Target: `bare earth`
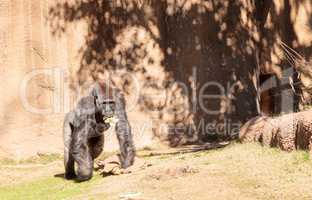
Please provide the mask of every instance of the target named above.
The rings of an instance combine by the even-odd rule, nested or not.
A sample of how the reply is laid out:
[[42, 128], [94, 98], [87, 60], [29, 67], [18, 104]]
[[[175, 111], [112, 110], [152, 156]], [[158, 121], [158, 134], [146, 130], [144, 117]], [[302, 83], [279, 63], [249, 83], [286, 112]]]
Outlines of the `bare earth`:
[[[308, 153], [299, 151], [290, 153], [282, 152], [276, 149], [271, 149], [255, 144], [231, 144], [226, 147], [219, 149], [177, 154], [177, 150], [168, 150], [167, 154], [163, 152], [156, 156], [154, 151], [140, 151], [138, 155], [152, 166], [142, 170], [138, 170], [131, 174], [115, 176], [107, 176], [103, 178], [95, 172], [95, 177], [90, 181], [82, 184], [64, 180], [54, 176], [63, 172], [61, 159], [45, 165], [32, 164], [8, 166], [4, 164], [0, 165], [0, 193], [1, 199], [36, 199], [45, 197], [49, 199], [108, 199], [117, 200], [121, 199], [146, 200], [176, 200], [237, 199], [312, 199], [312, 166]], [[51, 192], [54, 187], [59, 189]], [[30, 187], [32, 191], [25, 191]]]

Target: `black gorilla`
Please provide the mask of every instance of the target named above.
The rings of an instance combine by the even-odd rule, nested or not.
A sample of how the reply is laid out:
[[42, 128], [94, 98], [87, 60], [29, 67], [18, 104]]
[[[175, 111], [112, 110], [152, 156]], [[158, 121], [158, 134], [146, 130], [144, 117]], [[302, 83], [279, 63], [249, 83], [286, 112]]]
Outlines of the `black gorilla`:
[[[132, 165], [134, 161], [135, 151], [132, 139], [131, 128], [129, 124], [125, 110], [125, 101], [123, 95], [116, 89], [112, 89], [104, 84], [96, 83], [89, 96], [81, 98], [75, 109], [68, 113], [65, 117], [63, 129], [64, 143], [65, 147], [64, 152], [65, 178], [70, 179], [77, 178], [78, 181], [82, 181], [89, 180], [92, 176], [94, 159], [99, 156], [102, 151], [104, 142], [104, 136], [103, 132], [107, 130], [110, 126], [110, 124], [106, 123], [106, 119], [115, 115], [119, 121], [116, 124], [116, 132], [120, 147], [120, 154], [119, 158], [123, 168], [126, 168]], [[77, 166], [77, 170], [75, 174], [75, 162]]]

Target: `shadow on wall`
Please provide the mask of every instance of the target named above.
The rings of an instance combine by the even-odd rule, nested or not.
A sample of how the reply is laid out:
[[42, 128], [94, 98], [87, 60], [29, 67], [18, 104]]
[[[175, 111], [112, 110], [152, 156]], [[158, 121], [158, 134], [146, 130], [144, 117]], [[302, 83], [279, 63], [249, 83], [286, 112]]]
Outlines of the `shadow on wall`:
[[[263, 105], [268, 105], [272, 109], [265, 114], [274, 115], [279, 115], [282, 113], [287, 113], [300, 110], [306, 105], [311, 103], [311, 92], [305, 91], [305, 82], [302, 78], [300, 78], [308, 74], [302, 73], [302, 66], [298, 66], [298, 61], [300, 62], [304, 61], [305, 65], [310, 65], [309, 62], [312, 52], [311, 45], [312, 39], [311, 34], [312, 32], [310, 19], [312, 11], [312, 5], [311, 1], [302, 0], [298, 1], [282, 0], [284, 1], [269, 1], [264, 0], [256, 2], [258, 7], [256, 16], [259, 22], [259, 28], [261, 35], [261, 39], [259, 45], [259, 64], [261, 67], [261, 74], [267, 77], [270, 75], [276, 78], [276, 87], [270, 89], [270, 91], [263, 91], [270, 93], [270, 97], [265, 97], [269, 102], [262, 102]], [[290, 98], [294, 102], [289, 102], [289, 105], [285, 106], [282, 102]], [[293, 75], [288, 73], [294, 71]], [[311, 80], [312, 76], [308, 75], [310, 80]], [[288, 81], [291, 77], [292, 81]]]
[[[275, 32], [268, 37], [267, 32], [278, 30], [265, 27], [267, 17], [271, 11], [272, 5], [264, 0], [256, 4], [248, 0], [197, 0], [193, 1], [183, 0], [118, 0], [114, 1], [102, 0], [74, 0], [63, 3], [57, 3], [50, 8], [48, 20], [54, 35], [62, 37], [74, 22], [83, 22], [87, 27], [85, 41], [80, 50], [80, 66], [72, 75], [71, 85], [75, 88], [86, 83], [91, 76], [94, 81], [99, 73], [109, 73], [114, 82], [128, 95], [132, 95], [134, 82], [138, 82], [140, 86], [138, 103], [142, 111], [150, 114], [155, 123], [154, 134], [163, 139], [168, 140], [171, 146], [219, 137], [228, 138], [236, 135], [241, 124], [259, 113], [257, 92], [258, 88], [259, 63], [262, 68], [271, 58], [268, 53], [262, 54], [271, 44], [275, 44]], [[293, 41], [286, 40], [289, 44]]]

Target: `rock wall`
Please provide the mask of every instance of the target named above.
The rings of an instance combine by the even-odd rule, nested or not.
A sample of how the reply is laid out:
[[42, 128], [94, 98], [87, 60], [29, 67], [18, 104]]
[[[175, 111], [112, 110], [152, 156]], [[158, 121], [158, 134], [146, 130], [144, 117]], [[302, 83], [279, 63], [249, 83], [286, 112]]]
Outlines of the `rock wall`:
[[[0, 88], [1, 94], [0, 113], [0, 155], [13, 157], [18, 159], [36, 155], [39, 153], [61, 153], [63, 148], [62, 139], [62, 123], [64, 114], [72, 108], [79, 97], [82, 89], [72, 90], [70, 86], [71, 80], [74, 76], [74, 72], [80, 63], [79, 53], [79, 49], [84, 43], [85, 26], [83, 22], [74, 23], [66, 32], [62, 37], [53, 36], [48, 19], [49, 9], [56, 1], [41, 1], [21, 0], [15, 1], [7, 0], [0, 0], [0, 44], [2, 48], [0, 58], [0, 77], [1, 81]], [[139, 112], [134, 111], [129, 113], [130, 118], [134, 125], [133, 128], [136, 134], [135, 138], [139, 147], [152, 144], [151, 121], [146, 119], [145, 115]], [[106, 149], [112, 151], [118, 148], [117, 142], [114, 134], [108, 133]], [[135, 123], [137, 120], [140, 124]]]
[[[267, 71], [279, 72], [284, 66], [284, 58], [277, 56], [278, 48], [273, 35], [286, 35], [290, 27], [295, 36], [285, 41], [309, 59], [311, 2], [307, 0], [298, 2], [293, 0], [275, 1], [271, 5], [259, 4], [246, 0], [204, 1], [200, 0], [190, 1], [153, 0], [149, 1], [126, 0], [104, 1], [60, 0], [56, 1], [48, 0], [39, 1], [29, 0], [0, 0], [0, 76], [1, 80], [0, 87], [1, 96], [0, 109], [0, 156], [11, 156], [21, 158], [42, 153], [62, 152], [61, 128], [63, 116], [87, 90], [88, 86], [97, 79], [98, 74], [104, 74], [126, 93], [129, 116], [138, 148], [150, 145], [159, 140], [173, 146], [180, 144], [213, 138], [216, 136], [229, 137], [235, 136], [238, 132], [240, 125], [259, 113], [258, 93], [259, 89], [258, 77], [260, 73], [258, 66]], [[116, 138], [113, 133], [109, 133], [106, 141], [106, 150], [113, 150], [117, 148]]]

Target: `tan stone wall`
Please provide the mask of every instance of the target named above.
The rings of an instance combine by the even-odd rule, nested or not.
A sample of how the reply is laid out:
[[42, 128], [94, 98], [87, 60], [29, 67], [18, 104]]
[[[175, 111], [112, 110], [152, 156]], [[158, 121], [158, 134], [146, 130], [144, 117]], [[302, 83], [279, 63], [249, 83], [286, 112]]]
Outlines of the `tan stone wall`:
[[[38, 153], [62, 153], [62, 124], [64, 113], [74, 106], [77, 96], [76, 92], [69, 89], [70, 84], [75, 77], [75, 72], [79, 67], [80, 61], [79, 48], [83, 45], [86, 26], [82, 23], [74, 23], [67, 29], [65, 34], [60, 37], [54, 36], [50, 27], [49, 21], [47, 20], [49, 9], [55, 1], [42, 1], [20, 0], [15, 1], [7, 0], [0, 0], [0, 38], [1, 52], [0, 63], [1, 77], [0, 89], [1, 93], [0, 112], [0, 151], [2, 156], [13, 156], [16, 158], [22, 158], [34, 155]], [[23, 104], [21, 90], [23, 87], [23, 83], [32, 72], [38, 72], [39, 69], [56, 70], [53, 74], [35, 76], [27, 83], [26, 90], [26, 99], [30, 106], [39, 109], [53, 109], [47, 114], [37, 114], [32, 112], [28, 106]], [[138, 134], [134, 137], [138, 142], [138, 147], [151, 144], [151, 130], [150, 125], [147, 127], [143, 136]], [[108, 134], [106, 150], [115, 150], [118, 148], [115, 136], [114, 134]], [[131, 120], [146, 121], [146, 117], [142, 117], [139, 112], [134, 111], [129, 114]], [[141, 124], [141, 127], [134, 126], [134, 132], [139, 132], [145, 124]], [[59, 109], [54, 109], [54, 106], [55, 100], [60, 104]], [[61, 81], [59, 86], [56, 81]], [[53, 99], [56, 94], [57, 98]]]
[[[260, 64], [264, 73], [269, 73], [273, 74], [277, 77], [277, 81], [275, 81], [275, 85], [289, 85], [289, 73], [292, 69], [296, 69], [299, 71], [299, 75], [297, 74], [292, 77], [293, 82], [299, 82], [305, 86], [310, 85], [311, 76], [304, 73], [299, 68], [303, 66], [303, 65], [310, 69], [311, 63], [310, 61], [311, 57], [311, 44], [312, 40], [311, 33], [311, 8], [312, 4], [311, 1], [279, 0], [274, 1], [267, 1], [268, 6], [270, 9], [263, 24], [261, 33], [262, 33], [260, 53]], [[275, 98], [275, 113], [288, 112], [291, 110], [286, 110], [282, 108], [281, 98], [294, 95], [294, 94], [289, 87], [284, 91], [276, 91]], [[304, 104], [312, 102], [301, 99], [300, 95], [298, 95], [297, 100], [295, 97], [295, 101], [299, 101], [299, 108], [293, 107], [296, 109], [302, 109]], [[298, 94], [302, 92], [300, 87], [297, 92]], [[307, 99], [311, 99], [311, 94], [308, 94]], [[290, 56], [285, 54], [290, 51]], [[289, 48], [285, 50], [285, 45]], [[283, 48], [282, 42], [285, 44]]]
[[[311, 1], [275, 1], [262, 27], [260, 22], [262, 18], [255, 18], [256, 6], [250, 0], [228, 1], [173, 1], [169, 0], [141, 1], [132, 0], [118, 1], [101, 1], [61, 0], [56, 1], [48, 0], [41, 1], [29, 0], [0, 0], [0, 45], [2, 49], [0, 55], [0, 90], [1, 94], [0, 111], [0, 154], [13, 155], [18, 158], [33, 155], [39, 152], [62, 152], [61, 132], [63, 116], [75, 103], [79, 96], [86, 92], [86, 88], [97, 76], [99, 72], [109, 72], [112, 79], [126, 94], [129, 110], [129, 117], [134, 130], [135, 140], [138, 147], [146, 146], [160, 139], [174, 146], [184, 142], [207, 138], [207, 133], [211, 134], [219, 130], [220, 134], [227, 135], [239, 125], [257, 114], [257, 86], [258, 64], [269, 71], [279, 72], [284, 66], [282, 57], [277, 57], [279, 50], [275, 40], [288, 36], [289, 27], [293, 28], [293, 38], [287, 39], [286, 43], [290, 44], [309, 59], [310, 53]], [[54, 107], [54, 113], [43, 115], [34, 114], [22, 105], [20, 90], [26, 75], [38, 69], [57, 69], [51, 76], [36, 76], [27, 86], [27, 101], [37, 108], [50, 108], [59, 103], [60, 107]], [[110, 134], [106, 141], [106, 149], [117, 149], [115, 134]], [[178, 130], [169, 129], [171, 126], [182, 128]], [[207, 109], [218, 112], [207, 114]], [[215, 99], [204, 95], [217, 95]], [[291, 20], [287, 22], [288, 12]], [[60, 80], [59, 86], [55, 80]], [[53, 99], [56, 94], [58, 99]]]
[[[67, 56], [63, 54], [67, 49], [63, 41], [53, 39], [46, 24], [44, 18], [48, 11], [48, 1], [1, 1], [0, 4], [4, 12], [0, 11], [1, 19], [1, 28], [0, 33], [6, 37], [4, 40], [6, 54], [0, 58], [1, 62], [1, 96], [0, 111], [1, 115], [0, 126], [1, 133], [0, 138], [0, 145], [3, 152], [7, 154], [12, 154], [21, 157], [32, 155], [36, 155], [37, 152], [52, 152], [59, 151], [61, 147], [60, 131], [61, 123], [61, 114], [53, 114], [45, 116], [34, 114], [26, 110], [22, 103], [20, 92], [22, 82], [28, 73], [35, 70], [58, 66], [67, 67]], [[51, 100], [54, 91], [51, 77], [40, 75], [31, 80], [27, 86], [26, 97], [30, 104], [38, 108], [45, 108], [51, 106]]]

